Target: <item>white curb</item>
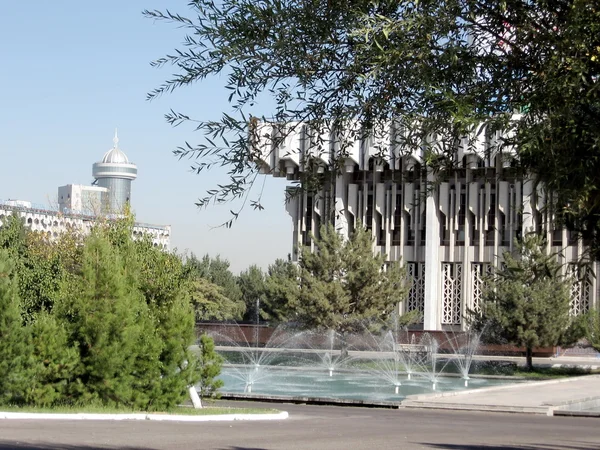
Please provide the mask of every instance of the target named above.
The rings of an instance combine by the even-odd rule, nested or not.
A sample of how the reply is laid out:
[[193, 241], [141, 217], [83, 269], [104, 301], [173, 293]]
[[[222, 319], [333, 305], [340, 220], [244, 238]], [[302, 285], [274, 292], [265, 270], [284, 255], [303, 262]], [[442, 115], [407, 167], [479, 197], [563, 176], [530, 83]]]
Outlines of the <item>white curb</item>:
[[190, 422], [231, 421], [281, 420], [288, 418], [288, 412], [282, 410], [282, 412], [270, 414], [230, 414], [197, 416], [191, 415], [148, 414], [143, 413], [133, 414], [109, 414], [75, 413], [71, 414], [65, 413], [32, 413], [10, 412], [0, 412], [0, 419], [12, 419], [25, 420], [29, 419], [42, 420], [140, 420], [163, 421]]

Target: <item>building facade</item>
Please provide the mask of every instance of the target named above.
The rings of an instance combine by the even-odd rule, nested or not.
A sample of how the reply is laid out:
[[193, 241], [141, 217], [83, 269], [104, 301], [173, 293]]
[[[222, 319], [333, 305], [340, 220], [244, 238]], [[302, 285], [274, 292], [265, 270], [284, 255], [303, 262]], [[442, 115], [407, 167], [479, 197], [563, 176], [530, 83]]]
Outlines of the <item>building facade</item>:
[[[341, 144], [338, 133], [320, 132], [318, 139], [306, 124], [295, 124], [294, 129], [284, 131], [270, 124], [262, 123], [253, 131], [254, 153], [263, 173], [300, 182], [308, 170], [321, 181], [317, 190], [289, 188], [287, 208], [293, 223], [293, 257], [297, 258], [297, 248], [305, 246], [315, 247], [310, 236], [318, 234], [321, 224], [332, 223], [342, 236], [348, 236], [359, 221], [373, 233], [375, 252], [384, 253], [389, 261], [403, 261], [412, 283], [408, 298], [399, 306], [402, 311], [418, 310], [422, 313], [424, 330], [460, 329], [465, 327], [465, 316], [468, 310], [477, 310], [481, 300], [483, 277], [499, 264], [503, 251], [512, 250], [514, 240], [529, 230], [546, 235], [549, 251], [561, 252], [565, 271], [580, 271], [576, 262], [585, 256], [585, 244], [565, 229], [555, 224], [548, 204], [549, 197], [542, 187], [521, 176], [514, 166], [514, 154], [508, 149], [499, 150], [502, 137], [499, 133], [486, 134], [485, 130], [458, 143], [454, 152], [452, 169], [441, 174], [423, 168], [424, 151], [403, 151], [391, 126], [377, 137], [368, 136]], [[586, 273], [576, 273], [580, 281], [572, 286], [571, 314], [579, 314], [599, 305], [600, 287], [596, 275], [600, 273], [599, 262], [591, 262]]]
[[[44, 233], [50, 239], [56, 238], [62, 233], [75, 230], [87, 234], [98, 221], [98, 216], [81, 214], [71, 212], [67, 213], [41, 205], [33, 205], [29, 202], [9, 200], [5, 201], [0, 200], [0, 226], [2, 226], [7, 216], [15, 214], [22, 218], [27, 226], [34, 231]], [[133, 238], [138, 239], [145, 235], [149, 236], [154, 246], [167, 250], [170, 248], [171, 226], [155, 225], [135, 222], [133, 230]]]

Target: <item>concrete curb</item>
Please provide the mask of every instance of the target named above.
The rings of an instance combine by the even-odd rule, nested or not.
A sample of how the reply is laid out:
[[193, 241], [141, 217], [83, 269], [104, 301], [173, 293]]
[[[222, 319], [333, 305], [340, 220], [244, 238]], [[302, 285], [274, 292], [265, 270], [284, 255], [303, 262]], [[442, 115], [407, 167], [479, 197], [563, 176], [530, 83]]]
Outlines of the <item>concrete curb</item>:
[[0, 412], [0, 419], [32, 420], [99, 420], [103, 421], [110, 420], [116, 421], [127, 420], [173, 421], [174, 422], [200, 422], [223, 421], [246, 421], [269, 420], [281, 420], [289, 418], [288, 412], [282, 410], [282, 412], [270, 414], [230, 414], [197, 416], [187, 415], [149, 414], [142, 413], [136, 414], [119, 414], [67, 413], [31, 413], [9, 412]]
[[524, 406], [511, 406], [489, 405], [476, 405], [441, 403], [415, 402], [411, 402], [406, 404], [401, 405], [401, 408], [410, 409], [425, 409], [448, 410], [478, 412], [511, 413], [526, 414], [547, 415], [551, 415], [551, 408], [546, 407]]
[[[445, 392], [409, 395], [405, 399], [405, 401], [420, 401], [433, 400], [439, 398], [474, 394], [519, 388], [526, 388], [534, 386], [538, 386], [547, 385], [577, 381], [581, 377], [564, 377], [566, 378], [561, 378], [546, 380], [531, 380], [497, 386], [486, 387], [474, 389], [469, 389]], [[586, 377], [591, 377], [600, 379], [600, 375], [583, 375]]]

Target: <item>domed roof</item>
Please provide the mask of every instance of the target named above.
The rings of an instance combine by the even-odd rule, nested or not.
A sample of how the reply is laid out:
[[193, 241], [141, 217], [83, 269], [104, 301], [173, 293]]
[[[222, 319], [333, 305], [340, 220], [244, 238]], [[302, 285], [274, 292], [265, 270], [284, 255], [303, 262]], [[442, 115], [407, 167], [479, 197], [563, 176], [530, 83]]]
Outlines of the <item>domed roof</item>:
[[118, 142], [119, 140], [117, 135], [117, 131], [115, 129], [115, 135], [113, 139], [113, 144], [114, 142], [113, 148], [106, 152], [102, 160], [102, 163], [121, 164], [129, 164], [129, 161], [125, 153], [118, 148]]

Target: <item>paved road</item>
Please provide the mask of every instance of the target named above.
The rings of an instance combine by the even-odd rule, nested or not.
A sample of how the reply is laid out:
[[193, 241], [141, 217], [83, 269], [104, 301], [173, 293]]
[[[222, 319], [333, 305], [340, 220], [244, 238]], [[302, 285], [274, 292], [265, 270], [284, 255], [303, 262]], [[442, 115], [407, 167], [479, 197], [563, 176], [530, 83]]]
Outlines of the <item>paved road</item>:
[[225, 450], [294, 449], [371, 449], [382, 450], [386, 449], [497, 450], [503, 449], [548, 450], [600, 449], [600, 431], [598, 419], [536, 416], [515, 414], [414, 410], [395, 410], [296, 405], [270, 405], [290, 412], [290, 419], [273, 422], [222, 422], [189, 424], [156, 422], [44, 421], [0, 421], [0, 449], [34, 450], [59, 448], [92, 450], [109, 448], [138, 449], [214, 449]]
[[528, 412], [546, 414], [551, 410], [567, 404], [592, 398], [600, 398], [600, 375], [584, 376], [491, 387], [467, 391], [459, 391], [434, 394], [424, 394], [411, 396], [402, 402], [403, 407], [426, 407], [467, 409], [474, 410], [493, 410], [507, 412]]

